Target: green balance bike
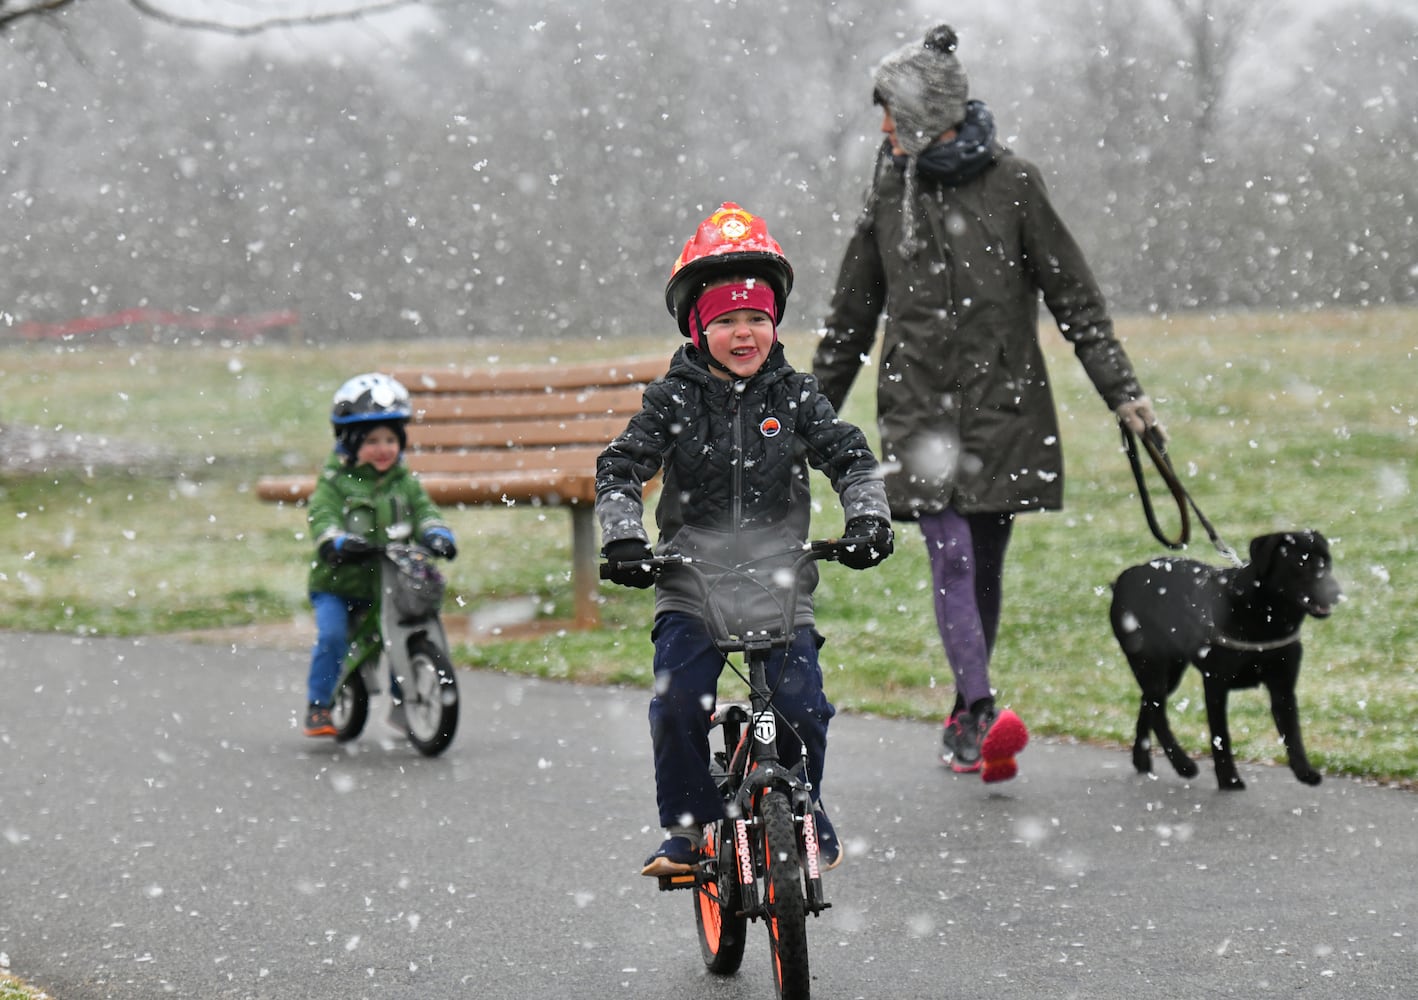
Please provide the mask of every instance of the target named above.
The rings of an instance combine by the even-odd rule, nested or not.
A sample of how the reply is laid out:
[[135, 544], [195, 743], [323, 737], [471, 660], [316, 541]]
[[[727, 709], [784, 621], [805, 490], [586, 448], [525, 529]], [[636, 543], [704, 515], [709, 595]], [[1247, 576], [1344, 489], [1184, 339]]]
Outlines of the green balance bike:
[[371, 695], [380, 693], [387, 681], [392, 702], [390, 722], [402, 726], [414, 747], [424, 756], [437, 756], [449, 746], [456, 730], [459, 712], [458, 686], [440, 613], [445, 584], [430, 551], [418, 544], [390, 543], [380, 547], [370, 556], [379, 560], [380, 586], [376, 601], [357, 620], [334, 696], [331, 715], [338, 743], [358, 738], [368, 720]]

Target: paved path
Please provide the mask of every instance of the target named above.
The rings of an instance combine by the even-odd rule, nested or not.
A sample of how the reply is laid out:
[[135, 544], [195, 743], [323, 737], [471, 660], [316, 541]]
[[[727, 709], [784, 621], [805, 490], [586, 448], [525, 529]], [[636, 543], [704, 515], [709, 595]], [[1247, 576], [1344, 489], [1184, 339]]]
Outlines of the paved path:
[[[63, 1000], [440, 998], [762, 998], [771, 996], [765, 934], [755, 926], [741, 973], [725, 981], [705, 975], [698, 957], [688, 895], [658, 892], [635, 872], [655, 842], [644, 693], [462, 672], [465, 720], [447, 756], [430, 762], [387, 735], [380, 722], [347, 749], [303, 739], [294, 726], [306, 662], [301, 653], [152, 641], [88, 640], [9, 633], [0, 635], [0, 941], [14, 971]], [[935, 727], [847, 716], [834, 721], [827, 796], [850, 857], [828, 880], [833, 908], [809, 926], [817, 998], [1017, 998], [1418, 997], [1418, 796], [1335, 778], [1309, 789], [1281, 769], [1246, 767], [1247, 792], [1219, 794], [1206, 764], [1198, 782], [1137, 777], [1123, 752], [1051, 743], [1030, 746], [1018, 780], [993, 789], [935, 764]]]

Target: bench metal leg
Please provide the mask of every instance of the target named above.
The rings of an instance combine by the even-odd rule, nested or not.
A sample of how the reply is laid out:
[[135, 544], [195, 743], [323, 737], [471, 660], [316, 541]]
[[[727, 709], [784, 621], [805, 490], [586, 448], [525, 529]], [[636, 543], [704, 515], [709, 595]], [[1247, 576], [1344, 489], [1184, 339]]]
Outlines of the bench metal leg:
[[574, 611], [575, 623], [578, 628], [594, 628], [599, 626], [597, 526], [593, 507], [588, 504], [574, 504], [569, 507], [572, 521], [572, 578], [574, 593]]

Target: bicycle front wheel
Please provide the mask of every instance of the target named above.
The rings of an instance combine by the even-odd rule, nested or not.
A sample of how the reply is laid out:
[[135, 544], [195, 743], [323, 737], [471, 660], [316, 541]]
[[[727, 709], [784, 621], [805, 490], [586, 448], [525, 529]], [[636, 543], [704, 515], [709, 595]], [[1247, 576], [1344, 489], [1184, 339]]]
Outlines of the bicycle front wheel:
[[791, 807], [785, 793], [771, 789], [763, 794], [759, 808], [762, 822], [764, 883], [768, 913], [767, 921], [776, 992], [783, 1000], [809, 1000], [810, 982], [802, 869]]
[[714, 880], [702, 882], [695, 887], [694, 897], [696, 921], [702, 956], [708, 971], [721, 975], [733, 974], [739, 969], [745, 949], [747, 917], [743, 914], [734, 845], [733, 826], [730, 820], [723, 820], [706, 828], [705, 851], [713, 857], [712, 869], [716, 872]]
[[403, 704], [409, 737], [416, 749], [425, 756], [437, 756], [452, 742], [458, 721], [459, 703], [455, 671], [450, 659], [440, 646], [424, 636], [410, 642], [409, 676], [404, 683]]

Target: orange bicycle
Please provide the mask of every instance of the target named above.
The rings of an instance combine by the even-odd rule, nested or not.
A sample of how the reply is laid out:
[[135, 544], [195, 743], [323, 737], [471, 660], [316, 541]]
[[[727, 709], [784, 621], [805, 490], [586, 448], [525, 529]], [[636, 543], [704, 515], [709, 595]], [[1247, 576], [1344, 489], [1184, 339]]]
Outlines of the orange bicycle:
[[[695, 571], [702, 586], [711, 630], [728, 666], [748, 686], [749, 704], [728, 704], [716, 708], [711, 720], [711, 774], [724, 801], [724, 819], [706, 827], [704, 859], [693, 872], [659, 877], [660, 890], [691, 889], [702, 958], [711, 973], [733, 975], [742, 964], [748, 921], [762, 921], [767, 926], [776, 995], [787, 1000], [810, 1000], [810, 979], [806, 918], [830, 907], [823, 893], [821, 861], [805, 751], [798, 761], [780, 761], [776, 745], [778, 726], [788, 724], [773, 708], [774, 691], [767, 680], [767, 665], [773, 652], [791, 646], [794, 607], [784, 607], [781, 624], [767, 629], [734, 629], [727, 626], [699, 568], [705, 565], [721, 572], [717, 586], [745, 584], [780, 602], [782, 589], [771, 587], [755, 569], [775, 556], [730, 567], [672, 553], [642, 561], [654, 571], [678, 565]], [[867, 537], [811, 541], [798, 550], [794, 570], [809, 560], [836, 560], [844, 549], [871, 542]], [[742, 653], [742, 671], [728, 657]], [[601, 577], [608, 578], [609, 566], [602, 566]]]

